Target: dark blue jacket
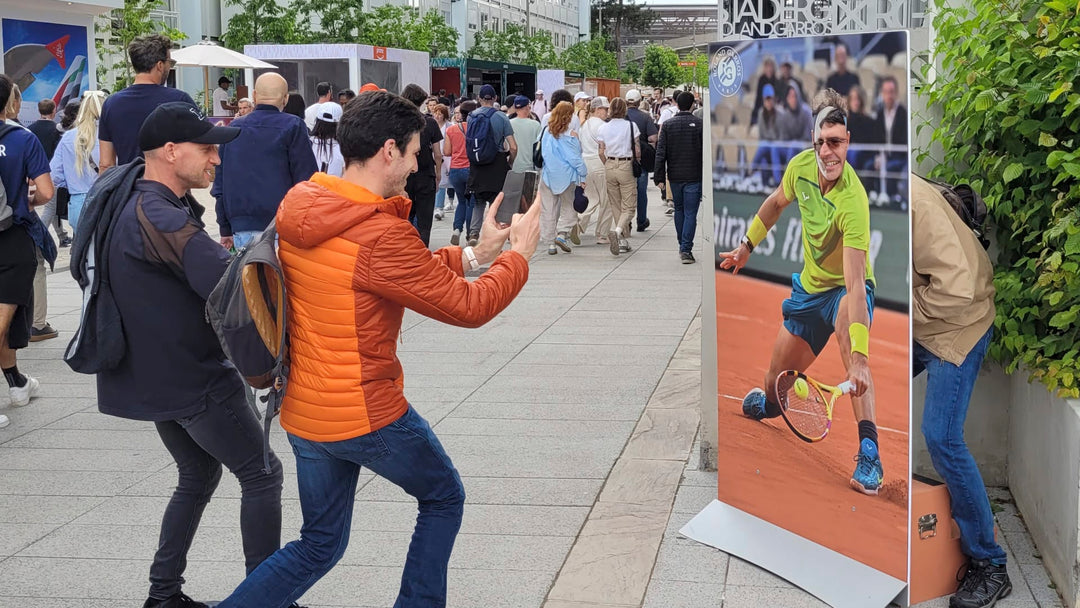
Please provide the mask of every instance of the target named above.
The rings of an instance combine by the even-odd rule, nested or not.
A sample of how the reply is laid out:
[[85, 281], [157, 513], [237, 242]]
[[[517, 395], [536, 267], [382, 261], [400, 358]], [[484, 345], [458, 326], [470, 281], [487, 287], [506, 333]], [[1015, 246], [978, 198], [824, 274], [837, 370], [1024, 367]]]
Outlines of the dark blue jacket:
[[239, 231], [263, 231], [274, 218], [279, 204], [289, 190], [296, 184], [309, 179], [318, 169], [306, 126], [298, 116], [281, 112], [274, 106], [260, 104], [248, 115], [234, 121], [229, 126], [241, 128], [241, 133], [235, 140], [218, 148], [222, 163], [217, 169], [211, 193], [216, 199], [217, 220], [221, 236], [230, 236]]

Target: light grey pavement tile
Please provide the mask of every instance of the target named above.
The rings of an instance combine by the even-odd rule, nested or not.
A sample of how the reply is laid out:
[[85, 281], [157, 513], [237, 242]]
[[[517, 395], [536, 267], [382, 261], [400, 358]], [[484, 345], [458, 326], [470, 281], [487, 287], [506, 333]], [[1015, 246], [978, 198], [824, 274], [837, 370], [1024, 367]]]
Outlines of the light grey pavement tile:
[[107, 598], [127, 600], [132, 604], [147, 597], [149, 561], [134, 559], [106, 559], [89, 560], [48, 558], [10, 557], [0, 563], [0, 580], [4, 580], [3, 593], [7, 595], [62, 599], [92, 599]]
[[765, 606], [782, 606], [786, 608], [828, 608], [828, 605], [802, 590], [793, 588], [751, 587], [738, 586], [731, 583], [729, 578], [729, 582], [724, 591], [723, 608], [759, 608]]
[[717, 488], [714, 486], [695, 486], [683, 485], [678, 490], [673, 507], [673, 512], [680, 513], [689, 513], [696, 514], [700, 512], [714, 500], [717, 498]]
[[600, 382], [588, 377], [547, 378], [523, 376], [505, 376], [498, 375], [469, 396], [468, 400], [501, 403], [543, 403], [548, 402], [572, 404], [577, 403], [589, 404], [602, 403], [620, 404], [631, 403], [646, 403], [653, 390], [653, 386], [630, 378]]
[[661, 546], [652, 577], [653, 581], [676, 581], [723, 584], [726, 580], [729, 557], [727, 553], [703, 544], [687, 545], [669, 542], [665, 540]]
[[618, 460], [606, 481], [598, 501], [602, 503], [624, 503], [659, 509], [669, 509], [679, 482], [684, 464], [678, 461], [637, 459], [624, 457]]
[[614, 403], [598, 404], [530, 403], [491, 403], [475, 401], [470, 399], [456, 407], [453, 412], [453, 416], [538, 420], [570, 420], [637, 421], [645, 407], [645, 403], [631, 404], [618, 404]]
[[655, 385], [663, 373], [665, 364], [659, 362], [647, 365], [628, 365], [614, 364], [600, 365], [587, 362], [577, 363], [522, 363], [512, 362], [498, 373], [500, 379], [509, 376], [526, 376], [563, 379], [573, 377], [591, 378], [595, 383], [606, 383], [622, 381], [627, 378], [636, 379]]
[[146, 472], [119, 471], [105, 472], [96, 472], [40, 469], [36, 470], [10, 470], [0, 467], [0, 494], [15, 495], [35, 494], [40, 495], [83, 496], [113, 496], [148, 476]]
[[717, 488], [717, 473], [714, 471], [688, 471], [684, 472], [683, 485]]
[[46, 470], [72, 472], [110, 472], [114, 471], [153, 472], [172, 462], [170, 456], [162, 448], [150, 449], [99, 450], [82, 450], [27, 448], [14, 448], [3, 446], [0, 450], [0, 461], [5, 469], [13, 471], [18, 470], [42, 471]]
[[516, 353], [526, 346], [543, 331], [539, 326], [531, 330], [521, 327], [508, 327], [499, 329], [492, 329], [482, 332], [474, 332], [470, 335], [447, 332], [417, 332], [405, 336], [397, 346], [398, 352], [417, 352], [453, 354], [465, 349], [475, 352], [503, 352]]
[[[654, 579], [650, 584], [643, 604], [644, 608], [721, 608], [725, 586], [720, 583], [672, 581]], [[782, 606], [788, 608], [787, 604], [763, 604], [759, 606]]]
[[590, 318], [579, 316], [572, 316], [572, 311], [551, 325], [542, 335], [546, 337], [567, 335], [582, 336], [604, 336], [616, 331], [625, 331], [630, 330], [636, 335], [660, 338], [673, 337], [680, 340], [687, 329], [682, 323], [644, 318], [630, 320], [621, 317], [601, 318]]
[[[101, 525], [130, 526], [159, 525], [168, 502], [168, 496], [114, 496], [72, 521], [71, 526], [86, 526]], [[200, 528], [228, 528], [239, 527], [240, 498], [236, 497], [220, 497], [216, 493], [207, 506], [200, 523]], [[285, 493], [282, 500], [284, 526], [293, 521], [300, 522], [300, 512], [298, 499]]]
[[[154, 423], [126, 419], [99, 413], [96, 409], [91, 411], [82, 411], [68, 415], [46, 426], [47, 429], [85, 431], [105, 430], [120, 431], [154, 431]], [[87, 400], [89, 405], [96, 402], [96, 400]]]
[[5, 523], [0, 526], [0, 557], [15, 555], [56, 529], [62, 524], [29, 523]]
[[701, 395], [701, 372], [696, 370], [669, 370], [662, 377], [649, 402], [649, 408], [667, 408], [700, 409]]
[[670, 346], [637, 346], [623, 345], [616, 348], [601, 348], [585, 345], [569, 345], [533, 344], [526, 348], [515, 358], [515, 362], [528, 364], [532, 363], [583, 362], [596, 365], [616, 365], [624, 363], [630, 365], [646, 365], [665, 364], [671, 357], [675, 351], [674, 343]]
[[[466, 494], [466, 505], [483, 504], [592, 507], [604, 482], [600, 479], [558, 479], [473, 477], [463, 476], [462, 481]], [[357, 494], [360, 501], [392, 502], [415, 502], [415, 499], [393, 484], [381, 478], [375, 477]]]
[[639, 608], [637, 604], [631, 605], [622, 604], [624, 605], [604, 603], [584, 602], [580, 602], [557, 600], [548, 600], [543, 603], [542, 608]]
[[452, 353], [434, 352], [399, 352], [399, 358], [402, 363], [406, 377], [410, 374], [411, 364], [421, 365], [426, 369], [444, 369], [449, 373], [459, 373], [471, 375], [489, 375], [494, 373], [515, 357], [513, 352], [480, 352], [469, 349], [467, 345], [463, 345], [460, 351]]
[[634, 429], [634, 424], [627, 421], [584, 421], [503, 419], [495, 418], [466, 418], [452, 415], [436, 425], [435, 430], [440, 437], [448, 435], [461, 435], [477, 437], [502, 436], [519, 438], [524, 437], [555, 437], [567, 439], [585, 439], [606, 433], [617, 434], [628, 434]]
[[0, 527], [10, 524], [66, 524], [108, 500], [101, 496], [68, 496], [22, 495], [0, 495]]
[[539, 344], [584, 345], [590, 345], [597, 348], [628, 346], [650, 346], [670, 342], [674, 343], [677, 339], [671, 336], [640, 335], [635, 332], [626, 330], [621, 327], [605, 334], [591, 335], [557, 334], [545, 334], [536, 338], [532, 343]]
[[640, 458], [653, 458], [686, 461], [695, 438], [700, 418], [700, 412], [692, 409], [655, 409], [647, 408], [632, 436], [626, 450], [626, 456]]
[[406, 373], [404, 386], [407, 393], [411, 388], [441, 388], [452, 394], [464, 394], [481, 386], [489, 379], [490, 375], [478, 374], [463, 374], [444, 365], [432, 373]]
[[1019, 564], [1020, 570], [1024, 579], [1027, 583], [1031, 593], [1040, 608], [1059, 608], [1062, 604], [1056, 588], [1050, 580], [1044, 566], [1040, 564]]
[[16, 597], [4, 596], [0, 591], [0, 608], [115, 608], [116, 602], [109, 600], [95, 600], [73, 599]]
[[47, 428], [33, 431], [4, 444], [5, 448], [39, 448], [69, 450], [148, 450], [160, 450], [162, 445], [161, 439], [152, 425], [144, 423], [142, 430], [66, 430]]
[[764, 588], [796, 588], [790, 583], [751, 563], [733, 556], [729, 562], [726, 581], [728, 585]]
[[624, 445], [625, 438], [611, 435], [574, 440], [554, 437], [535, 438], [531, 437], [518, 438], [493, 436], [485, 437], [483, 442], [479, 443], [472, 437], [448, 435], [439, 438], [461, 475], [493, 477], [596, 478], [601, 479], [606, 477]]
[[18, 408], [6, 407], [0, 408], [0, 414], [6, 415], [10, 421], [10, 425], [0, 430], [0, 445], [3, 445], [34, 430], [95, 406], [96, 401], [87, 399], [70, 399], [66, 400], [59, 397], [34, 398], [30, 405]]

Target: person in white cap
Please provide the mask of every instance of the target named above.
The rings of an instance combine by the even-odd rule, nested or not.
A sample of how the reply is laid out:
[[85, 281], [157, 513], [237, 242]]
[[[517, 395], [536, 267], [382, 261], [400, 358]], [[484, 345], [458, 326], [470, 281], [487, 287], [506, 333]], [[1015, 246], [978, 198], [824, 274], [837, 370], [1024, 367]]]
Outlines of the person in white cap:
[[579, 215], [578, 223], [571, 230], [569, 237], [574, 244], [580, 244], [579, 234], [587, 232], [592, 219], [596, 217], [596, 227], [595, 232], [597, 244], [608, 244], [608, 233], [612, 227], [613, 215], [608, 203], [606, 173], [604, 163], [606, 159], [599, 152], [599, 144], [597, 137], [600, 128], [605, 125], [609, 114], [610, 102], [605, 96], [597, 96], [590, 101], [590, 117], [581, 125], [579, 137], [583, 157], [587, 170], [585, 193], [589, 203], [585, 211]]
[[583, 123], [587, 120], [589, 112], [589, 104], [592, 98], [589, 94], [583, 91], [580, 91], [574, 95], [574, 117], [577, 118], [577, 122], [579, 125]]
[[310, 137], [313, 151], [320, 172], [342, 178], [344, 171], [344, 160], [336, 138], [337, 126], [342, 114], [342, 107], [335, 102], [328, 101], [318, 105], [314, 113], [315, 120], [313, 129]]
[[534, 96], [534, 100], [532, 103], [532, 111], [538, 116], [542, 117], [548, 113], [548, 106], [544, 91], [540, 89], [537, 89]]

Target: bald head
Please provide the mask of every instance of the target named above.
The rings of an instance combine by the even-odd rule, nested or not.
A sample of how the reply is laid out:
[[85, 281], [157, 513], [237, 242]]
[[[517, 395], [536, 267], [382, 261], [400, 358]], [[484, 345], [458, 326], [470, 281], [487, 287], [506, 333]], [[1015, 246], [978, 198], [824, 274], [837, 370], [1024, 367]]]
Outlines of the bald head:
[[284, 108], [288, 97], [288, 85], [286, 81], [279, 73], [269, 72], [261, 75], [255, 80], [255, 104], [265, 104], [274, 106], [281, 110]]

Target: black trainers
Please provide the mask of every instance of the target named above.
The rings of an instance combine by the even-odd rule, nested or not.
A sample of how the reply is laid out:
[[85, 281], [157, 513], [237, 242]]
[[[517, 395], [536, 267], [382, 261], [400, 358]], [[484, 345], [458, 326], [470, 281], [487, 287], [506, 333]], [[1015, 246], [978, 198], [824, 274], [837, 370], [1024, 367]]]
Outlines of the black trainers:
[[183, 593], [179, 593], [167, 599], [163, 600], [152, 598], [148, 598], [142, 608], [209, 608], [208, 604], [201, 602], [194, 601]]
[[637, 228], [637, 232], [645, 232], [651, 225], [650, 221], [646, 218], [643, 222], [638, 224]]
[[961, 572], [966, 569], [962, 578], [958, 577], [960, 584], [958, 591], [950, 599], [950, 608], [989, 608], [995, 605], [997, 601], [1009, 595], [1013, 589], [1005, 565], [994, 565], [987, 561], [971, 560]]
[[49, 339], [56, 338], [58, 335], [58, 331], [53, 328], [47, 323], [43, 328], [32, 328], [29, 340], [31, 342], [37, 342]]
[[696, 260], [691, 252], [681, 252], [680, 256], [682, 264], [693, 264]]
[[60, 240], [59, 247], [63, 248], [68, 247], [72, 244], [72, 242], [71, 238], [65, 236]]

